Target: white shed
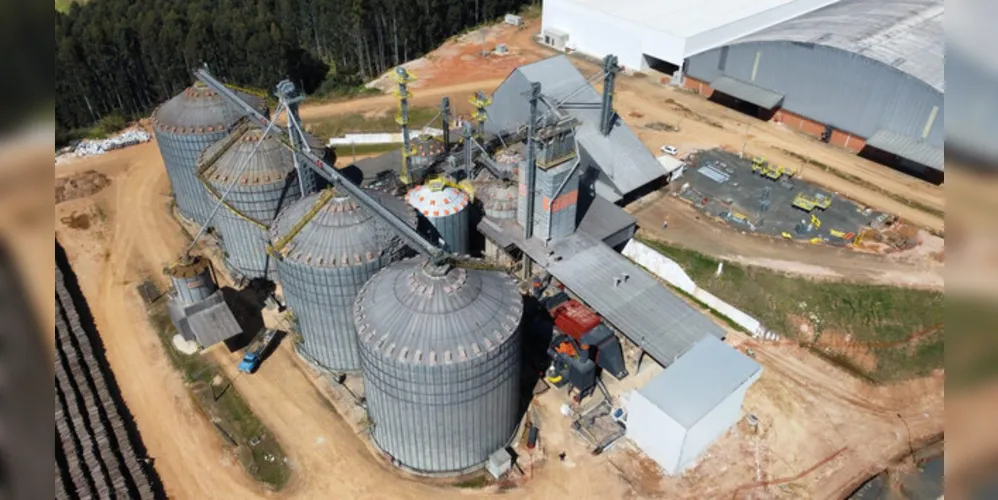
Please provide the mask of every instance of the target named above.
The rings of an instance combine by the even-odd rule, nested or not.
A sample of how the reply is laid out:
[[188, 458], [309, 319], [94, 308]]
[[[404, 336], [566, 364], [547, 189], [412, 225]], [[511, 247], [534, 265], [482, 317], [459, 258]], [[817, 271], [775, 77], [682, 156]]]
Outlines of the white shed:
[[759, 364], [713, 336], [706, 336], [672, 364], [630, 396], [627, 411], [627, 436], [669, 474], [677, 474], [693, 463], [712, 443], [738, 421], [743, 400], [747, 390], [760, 376], [762, 369]]

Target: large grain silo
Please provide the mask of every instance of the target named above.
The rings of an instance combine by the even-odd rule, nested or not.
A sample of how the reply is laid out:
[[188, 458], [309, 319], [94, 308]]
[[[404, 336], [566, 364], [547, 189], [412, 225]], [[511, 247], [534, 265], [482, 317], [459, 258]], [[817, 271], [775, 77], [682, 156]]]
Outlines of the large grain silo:
[[400, 466], [419, 473], [432, 474], [460, 472], [487, 462], [488, 456], [509, 443], [517, 428], [521, 362], [521, 318], [524, 306], [515, 280], [501, 272], [450, 267], [444, 274], [419, 257], [393, 264], [375, 275], [359, 293], [354, 310], [364, 378], [368, 414], [373, 424], [372, 437], [376, 445]]
[[439, 156], [444, 152], [444, 145], [442, 141], [430, 135], [421, 135], [411, 140], [411, 153], [409, 157], [409, 177], [415, 182], [421, 182], [426, 177], [426, 173]]
[[196, 256], [189, 255], [182, 258], [167, 268], [166, 272], [170, 277], [176, 299], [178, 303], [184, 306], [190, 306], [205, 300], [218, 289], [216, 282], [213, 276], [209, 260]]
[[422, 215], [430, 227], [423, 228], [441, 239], [449, 251], [456, 254], [465, 255], [469, 253], [469, 233], [470, 217], [468, 208], [470, 201], [468, 193], [440, 182], [433, 182], [410, 189], [406, 196], [406, 201]]
[[[301, 189], [291, 152], [272, 132], [257, 145], [263, 135], [262, 131], [244, 122], [225, 138], [204, 149], [199, 162], [199, 176], [212, 207], [225, 194], [224, 204], [215, 212], [212, 223], [221, 235], [221, 241], [225, 254], [225, 262], [230, 270], [245, 278], [273, 278], [274, 267], [267, 249], [269, 227], [280, 210], [301, 198]], [[312, 183], [310, 169], [307, 176], [309, 187]]]
[[[152, 122], [156, 138], [176, 200], [177, 207], [181, 215], [200, 224], [204, 223], [209, 211], [209, 205], [196, 174], [199, 155], [204, 149], [224, 137], [242, 115], [222, 97], [202, 83], [198, 82], [191, 87], [159, 106], [152, 114]], [[242, 94], [243, 98], [259, 109], [265, 109], [265, 104], [259, 99]]]
[[[330, 189], [310, 196], [288, 207], [273, 223], [270, 235], [274, 251], [277, 255], [276, 265], [285, 300], [295, 316], [302, 339], [298, 352], [323, 369], [344, 372], [360, 370], [360, 364], [352, 308], [357, 293], [367, 280], [383, 267], [400, 259], [406, 250], [404, 244], [387, 223], [355, 203], [351, 198], [337, 195]], [[384, 205], [416, 227], [416, 214], [402, 200], [383, 193], [369, 192]]]

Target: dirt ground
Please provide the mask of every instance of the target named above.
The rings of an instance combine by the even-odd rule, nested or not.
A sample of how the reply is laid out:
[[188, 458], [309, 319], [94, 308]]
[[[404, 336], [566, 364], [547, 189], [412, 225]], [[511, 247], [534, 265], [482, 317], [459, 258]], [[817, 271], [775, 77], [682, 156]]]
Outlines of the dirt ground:
[[[107, 175], [112, 184], [96, 194], [56, 206], [57, 235], [69, 254], [91, 306], [123, 394], [169, 495], [174, 498], [328, 498], [334, 490], [337, 496], [393, 498], [480, 497], [485, 493], [431, 486], [401, 478], [375, 457], [316, 389], [310, 374], [298, 367], [287, 342], [251, 377], [236, 376], [234, 356], [215, 348], [207, 353], [225, 365], [236, 386], [287, 451], [294, 474], [289, 487], [277, 494], [262, 491], [240, 467], [210, 423], [199, 412], [148, 323], [136, 287], [146, 276], [165, 286], [161, 268], [178, 254], [186, 239], [168, 211], [169, 185], [154, 142], [56, 166], [56, 176], [72, 175], [92, 169]], [[762, 432], [757, 436], [740, 427], [726, 434], [691, 471], [679, 478], [662, 478], [622, 441], [620, 447], [600, 457], [589, 457], [553, 404], [541, 404], [544, 448], [550, 455], [565, 449], [570, 457], [565, 463], [549, 457], [517, 494], [526, 498], [707, 498], [840, 497], [905, 452], [912, 443], [942, 433], [942, 375], [879, 389], [864, 385], [799, 348], [783, 345], [758, 345], [733, 332], [733, 343], [752, 347], [765, 372], [749, 392], [744, 409], [760, 418]], [[757, 121], [684, 92], [664, 88], [650, 78], [623, 77], [618, 82], [617, 109], [654, 151], [665, 142], [686, 150], [721, 145], [740, 150], [748, 123], [747, 150], [790, 165], [794, 162], [778, 149], [794, 151], [935, 208], [942, 209], [942, 190], [772, 124]], [[641, 225], [654, 229], [668, 215], [671, 227], [660, 235], [691, 247], [769, 267], [794, 266], [795, 272], [855, 277], [897, 284], [903, 279], [914, 279], [912, 286], [937, 286], [938, 269], [897, 259], [838, 254], [840, 250], [811, 247], [797, 252], [717, 227], [697, 223], [676, 203], [663, 200], [635, 211]], [[431, 56], [425, 67], [412, 69], [421, 79], [413, 105], [433, 105], [449, 94], [459, 113], [467, 112], [466, 96], [480, 89], [491, 92], [510, 72], [503, 64], [480, 65], [466, 59], [467, 46], [448, 57]], [[815, 168], [804, 168], [804, 177], [872, 206], [941, 231], [942, 219]], [[390, 110], [396, 105], [389, 95], [302, 107], [302, 116], [307, 122], [342, 113]], [[508, 44], [519, 61], [535, 60], [549, 53], [529, 41], [538, 26], [494, 38]], [[60, 221], [73, 213], [102, 213], [85, 229], [72, 229]], [[655, 132], [640, 127], [651, 120], [679, 125], [679, 132]], [[456, 57], [475, 71], [442, 71]], [[781, 486], [760, 486], [755, 483], [801, 476]], [[696, 113], [690, 117], [665, 100], [670, 98]], [[709, 116], [721, 129], [693, 117]], [[590, 74], [596, 66], [579, 63]], [[643, 118], [628, 117], [637, 109]]]

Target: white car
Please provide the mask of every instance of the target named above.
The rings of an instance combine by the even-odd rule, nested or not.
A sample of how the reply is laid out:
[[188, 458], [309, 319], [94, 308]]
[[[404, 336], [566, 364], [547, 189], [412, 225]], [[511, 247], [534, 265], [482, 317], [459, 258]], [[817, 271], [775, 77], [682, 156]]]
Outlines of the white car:
[[664, 153], [675, 156], [678, 152], [678, 150], [676, 147], [669, 145], [665, 145], [661, 147], [661, 151]]

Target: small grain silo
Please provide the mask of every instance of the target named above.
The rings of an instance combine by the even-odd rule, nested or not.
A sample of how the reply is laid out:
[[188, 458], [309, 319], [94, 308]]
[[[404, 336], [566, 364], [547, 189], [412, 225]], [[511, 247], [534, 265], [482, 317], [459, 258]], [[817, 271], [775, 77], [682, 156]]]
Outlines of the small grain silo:
[[470, 212], [468, 208], [470, 201], [470, 197], [467, 192], [437, 180], [413, 188], [406, 195], [407, 202], [421, 214], [427, 223], [422, 229], [443, 241], [447, 250], [454, 254], [465, 255], [469, 253], [470, 242], [469, 238]]
[[505, 178], [516, 179], [520, 169], [524, 164], [525, 160], [521, 152], [510, 149], [505, 149], [495, 154], [495, 162], [501, 173], [507, 177]]
[[[336, 195], [331, 189], [314, 194], [288, 207], [273, 223], [270, 235], [284, 298], [296, 319], [301, 341], [298, 352], [322, 369], [344, 372], [358, 371], [360, 366], [352, 308], [357, 293], [367, 280], [383, 267], [402, 258], [407, 249], [388, 224], [348, 197]], [[376, 200], [415, 227], [417, 215], [400, 199], [380, 192], [369, 192]]]
[[[228, 191], [223, 203], [213, 217], [212, 224], [218, 229], [225, 254], [225, 262], [230, 270], [244, 278], [273, 278], [274, 266], [267, 249], [269, 227], [280, 210], [301, 198], [301, 189], [291, 152], [275, 134], [271, 133], [256, 147], [264, 132], [243, 121], [231, 134], [204, 150], [199, 161], [198, 174], [212, 206]], [[307, 182], [306, 190], [312, 186], [312, 171], [305, 169]]]
[[514, 435], [519, 419], [520, 370], [522, 361], [520, 324], [524, 305], [515, 280], [504, 273], [477, 269], [433, 267], [423, 257], [395, 263], [375, 275], [359, 292], [354, 310], [364, 378], [368, 414], [373, 424], [372, 439], [399, 466], [423, 474], [457, 473], [484, 464], [492, 453], [508, 445]]
[[187, 255], [172, 264], [166, 271], [170, 277], [174, 291], [174, 296], [179, 304], [186, 307], [203, 301], [215, 292], [218, 288], [212, 272], [209, 260], [195, 255]]
[[426, 175], [429, 169], [444, 152], [444, 145], [442, 141], [430, 135], [420, 135], [412, 140], [411, 144], [409, 160], [409, 177], [414, 182], [422, 182]]
[[[153, 113], [151, 118], [156, 138], [167, 172], [180, 214], [199, 224], [203, 224], [207, 217], [210, 205], [205, 197], [203, 188], [197, 178], [197, 163], [200, 153], [207, 147], [226, 136], [242, 115], [222, 97], [201, 82], [197, 82], [191, 87], [159, 106]], [[265, 110], [266, 104], [260, 99], [240, 93], [241, 97], [258, 109]]]
[[[478, 197], [481, 201], [484, 216], [494, 220], [515, 220], [517, 215], [518, 196], [517, 185], [508, 183], [493, 181], [482, 186]], [[485, 248], [484, 256], [505, 266], [513, 262], [509, 255], [489, 239], [485, 238], [484, 244]]]

